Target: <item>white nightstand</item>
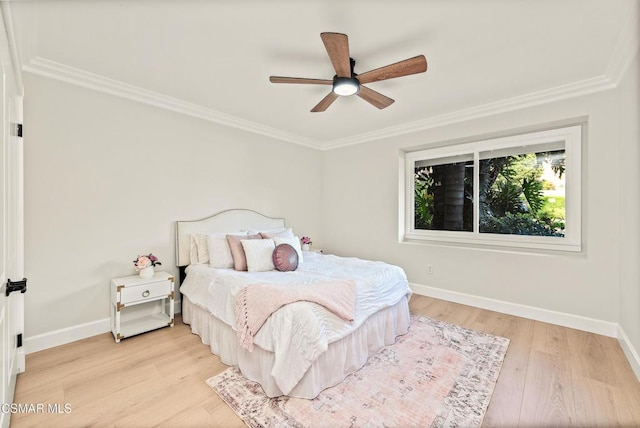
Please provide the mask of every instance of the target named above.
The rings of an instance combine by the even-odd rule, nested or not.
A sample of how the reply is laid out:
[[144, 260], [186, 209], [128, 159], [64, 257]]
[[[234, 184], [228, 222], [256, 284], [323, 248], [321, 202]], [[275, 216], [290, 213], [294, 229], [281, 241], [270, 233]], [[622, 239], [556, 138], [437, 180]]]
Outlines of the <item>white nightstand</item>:
[[[174, 327], [174, 277], [165, 271], [155, 272], [154, 278], [141, 278], [137, 275], [115, 278], [111, 282], [111, 328], [117, 344], [121, 339], [167, 326]], [[156, 311], [149, 312], [149, 308], [153, 310], [159, 300], [162, 300], [160, 312]]]

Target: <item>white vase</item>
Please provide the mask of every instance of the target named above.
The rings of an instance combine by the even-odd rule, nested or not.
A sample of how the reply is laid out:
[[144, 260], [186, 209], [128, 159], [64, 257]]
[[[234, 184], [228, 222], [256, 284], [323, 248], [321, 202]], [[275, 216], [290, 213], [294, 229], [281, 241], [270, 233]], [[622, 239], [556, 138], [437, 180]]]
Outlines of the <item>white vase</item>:
[[145, 268], [144, 268], [139, 271], [139, 276], [142, 278], [151, 278], [154, 276], [155, 272], [154, 266], [149, 266]]
[[308, 244], [302, 244], [301, 246], [303, 251], [309, 251], [310, 249], [310, 245]]

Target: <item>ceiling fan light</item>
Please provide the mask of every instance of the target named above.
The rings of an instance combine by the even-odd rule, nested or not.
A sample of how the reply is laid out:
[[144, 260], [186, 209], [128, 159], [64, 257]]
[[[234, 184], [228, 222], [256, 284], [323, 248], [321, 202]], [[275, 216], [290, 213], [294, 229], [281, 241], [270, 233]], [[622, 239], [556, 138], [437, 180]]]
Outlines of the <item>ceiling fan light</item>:
[[335, 77], [333, 84], [333, 92], [338, 95], [343, 96], [348, 96], [356, 94], [359, 90], [359, 84], [358, 80], [354, 78], [340, 77]]

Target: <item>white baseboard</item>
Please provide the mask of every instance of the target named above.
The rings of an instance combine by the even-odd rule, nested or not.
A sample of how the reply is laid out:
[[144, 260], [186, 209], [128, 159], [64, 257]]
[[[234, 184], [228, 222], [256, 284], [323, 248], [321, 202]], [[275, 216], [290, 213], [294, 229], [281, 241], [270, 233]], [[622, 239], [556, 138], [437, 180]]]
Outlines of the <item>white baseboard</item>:
[[640, 381], [640, 356], [637, 351], [620, 325], [616, 323], [570, 314], [514, 303], [452, 291], [418, 284], [410, 283], [411, 290], [417, 294], [484, 309], [562, 326], [607, 336], [617, 338], [636, 376]]
[[[25, 338], [24, 342], [25, 354], [36, 352], [76, 341], [97, 335], [106, 333], [111, 331], [111, 322], [110, 318], [106, 318], [83, 324], [37, 335]], [[175, 313], [181, 313], [181, 300], [174, 300], [174, 309]]]
[[639, 381], [640, 379], [640, 356], [621, 326], [618, 326], [618, 334], [617, 338], [629, 363]]
[[110, 330], [110, 318], [107, 318], [99, 320], [42, 334], [30, 337], [26, 337], [24, 341], [25, 353], [28, 354], [68, 343], [111, 331]]
[[536, 307], [467, 294], [433, 287], [411, 283], [410, 287], [417, 294], [436, 298], [498, 312], [562, 326], [581, 330], [612, 337], [618, 337], [619, 324], [576, 315], [553, 311]]

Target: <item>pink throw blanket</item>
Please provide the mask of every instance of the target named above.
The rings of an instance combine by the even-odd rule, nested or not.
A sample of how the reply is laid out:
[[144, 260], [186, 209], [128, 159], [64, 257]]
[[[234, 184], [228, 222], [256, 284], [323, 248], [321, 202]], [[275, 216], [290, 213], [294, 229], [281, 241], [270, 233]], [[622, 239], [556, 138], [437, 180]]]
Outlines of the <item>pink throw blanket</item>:
[[323, 306], [336, 315], [348, 321], [353, 321], [355, 308], [356, 286], [354, 280], [337, 280], [319, 283], [302, 285], [258, 284], [251, 284], [242, 289], [236, 297], [235, 304], [237, 334], [241, 344], [246, 349], [252, 351], [254, 337], [270, 315], [286, 304], [302, 301], [314, 302]]

